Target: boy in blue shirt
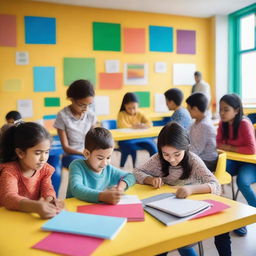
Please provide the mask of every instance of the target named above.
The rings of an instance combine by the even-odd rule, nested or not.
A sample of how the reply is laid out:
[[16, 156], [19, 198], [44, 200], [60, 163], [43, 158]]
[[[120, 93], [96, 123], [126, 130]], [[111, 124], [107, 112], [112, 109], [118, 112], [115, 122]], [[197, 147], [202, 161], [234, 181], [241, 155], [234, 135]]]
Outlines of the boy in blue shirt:
[[166, 104], [169, 110], [174, 110], [174, 112], [169, 121], [174, 121], [178, 123], [184, 128], [187, 130], [189, 129], [192, 121], [189, 113], [187, 109], [181, 106], [183, 99], [184, 95], [183, 95], [182, 91], [176, 88], [173, 88], [168, 90], [164, 93], [166, 100]]
[[97, 127], [92, 129], [86, 134], [85, 141], [85, 147], [84, 152], [85, 160], [81, 159], [74, 160], [69, 167], [70, 172], [69, 175], [69, 180], [67, 194], [67, 198], [72, 197], [85, 201], [94, 203], [103, 202], [110, 204], [114, 204], [118, 203], [124, 191], [135, 183], [135, 178], [133, 174], [121, 170], [110, 165], [110, 161], [114, 146], [114, 142], [111, 134], [106, 128]]

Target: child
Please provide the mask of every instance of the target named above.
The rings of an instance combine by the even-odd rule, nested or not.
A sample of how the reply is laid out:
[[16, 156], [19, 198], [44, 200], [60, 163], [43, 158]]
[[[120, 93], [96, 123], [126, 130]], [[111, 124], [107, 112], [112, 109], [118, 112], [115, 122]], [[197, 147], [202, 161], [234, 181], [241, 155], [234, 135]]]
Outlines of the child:
[[51, 183], [51, 177], [54, 171], [53, 167], [46, 163], [49, 155], [50, 145], [50, 135], [43, 127], [38, 124], [30, 122], [26, 123], [22, 123], [17, 126], [15, 125], [9, 128], [3, 135], [1, 143], [1, 154], [3, 162], [0, 166], [0, 206], [4, 206], [10, 210], [16, 210], [26, 212], [38, 213], [43, 218], [50, 218], [56, 215], [64, 206], [63, 202], [57, 200], [54, 190]]
[[166, 100], [166, 104], [169, 110], [174, 110], [174, 112], [169, 121], [174, 121], [178, 123], [184, 127], [185, 129], [189, 129], [192, 121], [190, 115], [187, 110], [183, 107], [181, 105], [184, 97], [182, 91], [176, 88], [173, 88], [168, 90], [164, 93]]
[[7, 113], [5, 117], [6, 123], [6, 124], [2, 126], [1, 131], [2, 134], [5, 131], [14, 124], [21, 121], [22, 119], [21, 114], [17, 111], [11, 111]]
[[215, 172], [216, 167], [218, 159], [218, 154], [216, 150], [216, 134], [215, 129], [208, 115], [206, 114], [208, 105], [208, 100], [206, 96], [202, 93], [194, 93], [186, 99], [187, 106], [188, 112], [189, 110], [191, 116], [195, 121], [190, 128], [189, 133], [190, 140], [191, 146], [190, 150], [199, 156], [204, 162], [207, 167], [210, 171]]
[[[179, 186], [176, 192], [176, 197], [181, 198], [185, 198], [191, 194], [202, 193], [208, 193], [221, 194], [221, 186], [215, 177], [207, 168], [201, 159], [195, 154], [189, 151], [189, 139], [185, 129], [182, 126], [175, 122], [171, 122], [164, 126], [159, 135], [157, 144], [158, 148], [158, 153], [151, 157], [150, 160], [138, 168], [136, 168], [134, 172], [137, 182], [141, 184], [147, 184], [152, 186], [155, 188], [160, 188], [164, 183], [173, 186]], [[226, 256], [231, 255], [230, 241], [228, 233], [215, 237], [215, 243], [219, 253], [219, 255]], [[178, 249], [181, 255], [197, 255], [193, 247], [186, 247]]]
[[81, 200], [89, 202], [104, 202], [110, 204], [114, 204], [118, 203], [124, 190], [133, 185], [135, 181], [133, 174], [120, 170], [110, 165], [110, 161], [114, 146], [114, 142], [111, 134], [107, 129], [99, 127], [90, 129], [85, 138], [85, 144], [84, 155], [86, 160], [78, 159], [72, 162], [70, 165], [69, 181], [67, 193], [67, 197], [75, 197]]
[[[254, 132], [254, 128], [250, 120], [243, 116], [243, 109], [241, 101], [239, 97], [235, 94], [228, 94], [223, 96], [220, 100], [220, 116], [221, 120], [217, 132], [217, 147], [222, 150], [231, 151], [243, 154], [256, 154], [256, 144]], [[228, 160], [227, 163], [227, 171], [233, 176], [237, 175], [237, 185], [239, 189], [247, 201], [250, 206], [256, 207], [256, 195], [250, 185], [256, 182], [256, 165], [248, 163]], [[239, 229], [235, 230], [235, 233], [240, 236], [246, 235], [247, 231], [246, 227], [244, 227]]]
[[[135, 94], [129, 92], [124, 95], [123, 99], [118, 115], [117, 120], [117, 124], [118, 128], [132, 128], [136, 129], [141, 128], [148, 128], [152, 127], [152, 122], [143, 114], [138, 110], [138, 100]], [[122, 154], [121, 157], [121, 161], [120, 166], [123, 167], [127, 158], [130, 153], [133, 161], [133, 166], [135, 166], [136, 158], [136, 149], [144, 149], [148, 151], [151, 156], [157, 152], [156, 144], [152, 138], [144, 138], [142, 139], [137, 139], [122, 141], [119, 142], [119, 146]]]
[[89, 106], [93, 103], [94, 95], [94, 89], [91, 83], [87, 80], [77, 80], [72, 83], [69, 87], [66, 94], [68, 99], [71, 101], [71, 105], [67, 106], [58, 113], [54, 126], [57, 130], [58, 134], [60, 138], [63, 149], [66, 153], [62, 159], [62, 163], [64, 167], [68, 168], [69, 164], [75, 159], [83, 159], [84, 141], [85, 136], [89, 129], [96, 124], [96, 117], [94, 113], [90, 109], [89, 111]]

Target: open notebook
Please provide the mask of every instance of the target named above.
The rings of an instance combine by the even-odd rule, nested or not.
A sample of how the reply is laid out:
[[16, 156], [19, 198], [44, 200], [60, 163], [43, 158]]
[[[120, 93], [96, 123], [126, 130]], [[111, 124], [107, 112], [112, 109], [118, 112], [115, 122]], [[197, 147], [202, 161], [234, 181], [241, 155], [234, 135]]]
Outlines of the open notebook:
[[151, 207], [162, 211], [173, 215], [179, 217], [184, 217], [192, 215], [197, 213], [210, 207], [211, 207], [211, 204], [207, 202], [203, 201], [194, 200], [186, 199], [179, 199], [174, 196], [172, 196], [163, 199], [147, 203], [146, 202], [146, 206], [150, 206]]

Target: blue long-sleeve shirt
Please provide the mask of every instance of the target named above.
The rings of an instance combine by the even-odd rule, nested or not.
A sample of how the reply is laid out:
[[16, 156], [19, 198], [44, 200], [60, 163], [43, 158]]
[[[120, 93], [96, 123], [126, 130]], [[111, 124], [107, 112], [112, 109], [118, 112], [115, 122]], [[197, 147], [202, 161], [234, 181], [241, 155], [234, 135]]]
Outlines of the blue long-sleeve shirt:
[[125, 181], [127, 185], [127, 188], [131, 186], [135, 183], [135, 178], [133, 174], [121, 170], [111, 165], [106, 166], [101, 173], [97, 173], [90, 169], [87, 165], [85, 161], [80, 159], [77, 159], [70, 164], [69, 169], [70, 171], [69, 176], [69, 180], [67, 192], [67, 198], [74, 197], [81, 200], [89, 202], [99, 202], [99, 193], [112, 186], [117, 185], [121, 177], [123, 177], [123, 181]]

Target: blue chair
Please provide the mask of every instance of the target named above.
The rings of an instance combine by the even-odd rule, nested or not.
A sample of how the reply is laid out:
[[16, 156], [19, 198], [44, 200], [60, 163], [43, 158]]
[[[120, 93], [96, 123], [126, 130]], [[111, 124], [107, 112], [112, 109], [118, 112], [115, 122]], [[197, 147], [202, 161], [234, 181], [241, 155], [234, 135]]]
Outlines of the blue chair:
[[52, 183], [56, 193], [57, 196], [58, 194], [58, 193], [61, 181], [61, 171], [62, 169], [61, 156], [64, 152], [62, 148], [59, 136], [54, 136], [49, 155], [48, 162], [51, 165], [55, 168], [55, 171], [52, 176]]
[[169, 121], [170, 123], [170, 117], [165, 117], [161, 120], [153, 121], [152, 124], [153, 122], [153, 126], [163, 126], [167, 124]]
[[102, 120], [101, 123], [102, 127], [108, 129], [117, 129], [117, 121], [115, 120]]
[[251, 120], [251, 121], [254, 125], [256, 122], [256, 113], [251, 113], [246, 116]]

